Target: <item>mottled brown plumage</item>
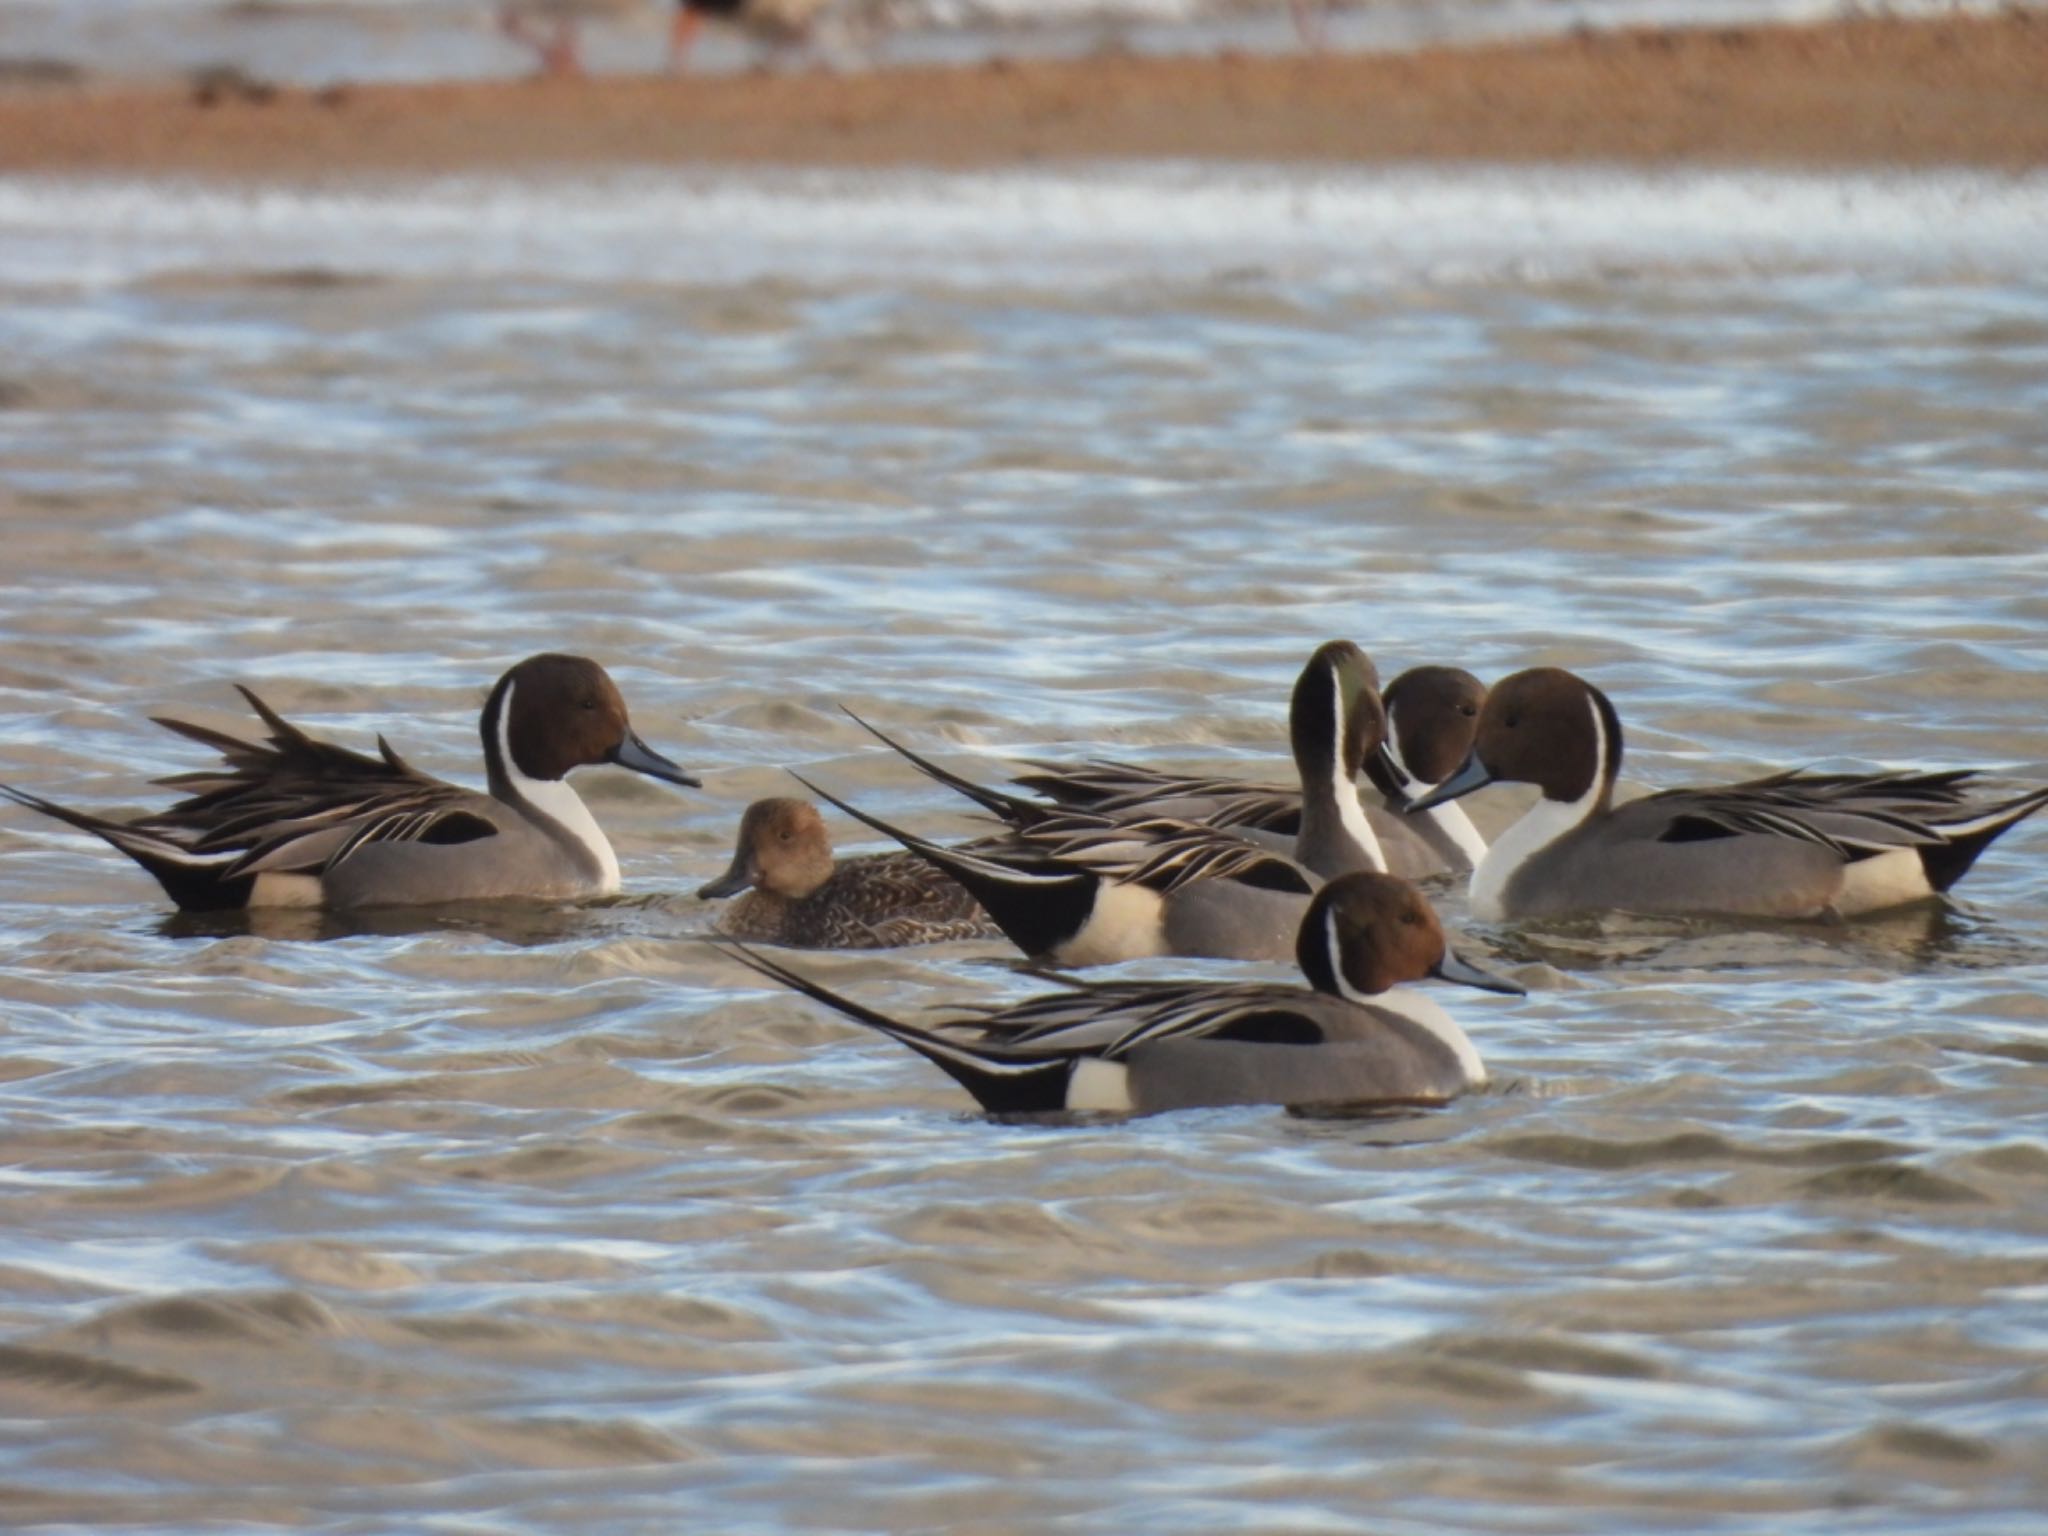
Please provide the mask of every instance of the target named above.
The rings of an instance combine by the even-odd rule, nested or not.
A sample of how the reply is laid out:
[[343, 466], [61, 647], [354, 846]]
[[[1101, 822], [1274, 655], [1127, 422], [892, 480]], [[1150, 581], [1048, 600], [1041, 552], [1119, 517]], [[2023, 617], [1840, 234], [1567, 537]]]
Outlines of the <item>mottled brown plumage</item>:
[[968, 938], [1001, 937], [1000, 931], [965, 888], [913, 853], [867, 855], [836, 862], [822, 817], [811, 803], [790, 797], [757, 800], [743, 815], [733, 862], [724, 875], [700, 889], [699, 896], [714, 898], [744, 892], [720, 915], [716, 928], [731, 937], [804, 948], [881, 948]]

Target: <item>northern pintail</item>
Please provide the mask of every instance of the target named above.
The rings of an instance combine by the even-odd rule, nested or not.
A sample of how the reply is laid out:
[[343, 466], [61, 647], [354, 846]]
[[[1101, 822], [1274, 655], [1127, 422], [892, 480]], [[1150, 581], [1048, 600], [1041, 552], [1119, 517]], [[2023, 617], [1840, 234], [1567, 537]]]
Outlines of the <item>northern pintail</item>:
[[[1465, 872], [1484, 854], [1485, 843], [1460, 806], [1450, 805], [1417, 814], [1408, 801], [1437, 781], [1423, 776], [1433, 766], [1446, 776], [1468, 752], [1485, 687], [1467, 671], [1434, 666], [1409, 669], [1379, 696], [1376, 668], [1360, 649], [1349, 641], [1332, 641], [1316, 650], [1298, 678], [1290, 699], [1289, 736], [1299, 781], [1293, 786], [1171, 774], [1138, 765], [1099, 760], [1073, 766], [1038, 761], [1014, 782], [1059, 802], [1110, 816], [1160, 815], [1295, 839], [1295, 857], [1327, 877], [1358, 867], [1380, 868], [1412, 880]], [[1385, 803], [1360, 800], [1355, 791], [1356, 772], [1362, 768]], [[1347, 845], [1368, 844], [1377, 858], [1361, 866]]]
[[1623, 752], [1622, 723], [1602, 692], [1566, 670], [1542, 668], [1517, 673], [1494, 686], [1482, 711], [1473, 748], [1464, 766], [1421, 803], [1457, 796], [1491, 781], [1536, 784], [1542, 798], [1490, 848], [1472, 876], [1471, 909], [1482, 920], [1616, 910], [1648, 914], [1698, 913], [1781, 918], [1857, 915], [1931, 897], [1952, 887], [1996, 836], [2048, 803], [2048, 788], [1990, 804], [1966, 802], [1971, 771], [1829, 775], [1786, 773], [1723, 787], [1669, 790], [1616, 806], [1613, 796]]
[[1075, 968], [1167, 955], [1229, 959], [1284, 959], [1291, 953], [1300, 921], [1321, 879], [1291, 858], [1224, 830], [1172, 820], [1118, 821], [1078, 810], [1046, 811], [1036, 823], [961, 847], [948, 847], [909, 833], [799, 778], [813, 792], [927, 860], [968, 889], [1006, 935], [1028, 956]]
[[742, 816], [732, 863], [723, 875], [698, 890], [700, 898], [737, 897], [714, 924], [720, 932], [736, 938], [807, 948], [878, 948], [1002, 935], [1000, 930], [964, 887], [914, 852], [870, 855], [835, 861], [829, 834], [815, 805], [800, 799], [781, 797], [755, 801]]
[[480, 725], [490, 793], [458, 787], [413, 769], [379, 736], [377, 758], [316, 740], [285, 721], [245, 686], [238, 689], [271, 732], [267, 745], [249, 742], [206, 727], [160, 717], [156, 723], [221, 752], [225, 765], [158, 781], [193, 793], [167, 810], [124, 824], [76, 811], [20, 789], [0, 786], [9, 798], [102, 838], [150, 871], [179, 906], [193, 911], [268, 906], [351, 908], [510, 898], [569, 899], [609, 895], [619, 890], [619, 867], [607, 838], [563, 776], [579, 765], [609, 763], [689, 787], [699, 781], [648, 747], [632, 729], [621, 693], [602, 667], [586, 658], [544, 653], [520, 662], [498, 679], [484, 706]]
[[1233, 1104], [1435, 1105], [1486, 1081], [1481, 1057], [1455, 1021], [1427, 996], [1393, 989], [1431, 976], [1517, 995], [1523, 988], [1461, 960], [1450, 948], [1432, 909], [1416, 889], [1392, 876], [1347, 875], [1323, 887], [1299, 926], [1294, 956], [1313, 991], [1280, 984], [1133, 982], [1090, 985], [1054, 992], [997, 1012], [970, 1014], [927, 1029], [902, 1023], [824, 987], [767, 957], [735, 948], [728, 950], [755, 970], [918, 1052], [960, 1082], [986, 1111], [1005, 1114], [1086, 1111], [1131, 1114]]

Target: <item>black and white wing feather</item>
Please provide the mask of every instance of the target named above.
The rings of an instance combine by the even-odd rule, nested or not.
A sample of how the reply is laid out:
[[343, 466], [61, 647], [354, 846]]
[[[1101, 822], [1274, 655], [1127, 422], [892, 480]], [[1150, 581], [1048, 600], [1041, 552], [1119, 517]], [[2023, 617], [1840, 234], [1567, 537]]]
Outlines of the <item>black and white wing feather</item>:
[[132, 825], [172, 840], [194, 855], [235, 855], [222, 868], [222, 878], [274, 871], [325, 872], [368, 844], [379, 842], [460, 843], [496, 835], [496, 825], [477, 811], [478, 795], [412, 768], [380, 735], [375, 758], [309, 736], [272, 711], [252, 690], [239, 689], [271, 733], [267, 742], [251, 742], [187, 722], [159, 717], [156, 723], [220, 752], [224, 766], [167, 777], [157, 783], [190, 791], [187, 798]]
[[1673, 813], [1658, 840], [1674, 843], [1737, 835], [1764, 835], [1817, 844], [1848, 861], [1905, 848], [1937, 845], [1947, 840], [1941, 825], [1959, 807], [1974, 776], [1968, 769], [1933, 773], [1898, 772], [1860, 775], [1782, 773], [1717, 789], [1667, 791], [1636, 803]]

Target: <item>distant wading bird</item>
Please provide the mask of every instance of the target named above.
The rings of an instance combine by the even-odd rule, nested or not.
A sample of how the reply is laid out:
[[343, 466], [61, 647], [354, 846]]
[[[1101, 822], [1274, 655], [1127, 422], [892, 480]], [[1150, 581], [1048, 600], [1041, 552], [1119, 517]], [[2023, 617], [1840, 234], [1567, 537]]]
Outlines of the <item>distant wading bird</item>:
[[[647, 0], [505, 0], [499, 11], [499, 28], [507, 37], [534, 50], [543, 78], [576, 78], [584, 73], [579, 29], [587, 22], [621, 17], [643, 9]], [[667, 70], [674, 75], [684, 72], [706, 17], [732, 25], [773, 47], [784, 48], [809, 42], [820, 13], [835, 0], [678, 0], [668, 35]]]

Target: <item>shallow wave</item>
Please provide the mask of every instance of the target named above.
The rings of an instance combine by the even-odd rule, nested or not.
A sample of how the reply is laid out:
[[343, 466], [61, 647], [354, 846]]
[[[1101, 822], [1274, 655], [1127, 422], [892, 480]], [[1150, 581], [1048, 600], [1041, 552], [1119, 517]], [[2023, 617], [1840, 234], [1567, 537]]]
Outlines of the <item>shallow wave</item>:
[[2048, 241], [2048, 174], [1693, 171], [1648, 175], [1606, 169], [1524, 168], [1343, 170], [1168, 163], [980, 173], [910, 171], [624, 172], [571, 179], [453, 178], [342, 192], [111, 180], [0, 179], [0, 284], [94, 286], [197, 276], [319, 286], [343, 279], [536, 276], [589, 283], [718, 284], [755, 280], [932, 282], [969, 288], [1266, 278], [1360, 291], [1419, 282], [1600, 279], [1735, 271], [2032, 274]]

